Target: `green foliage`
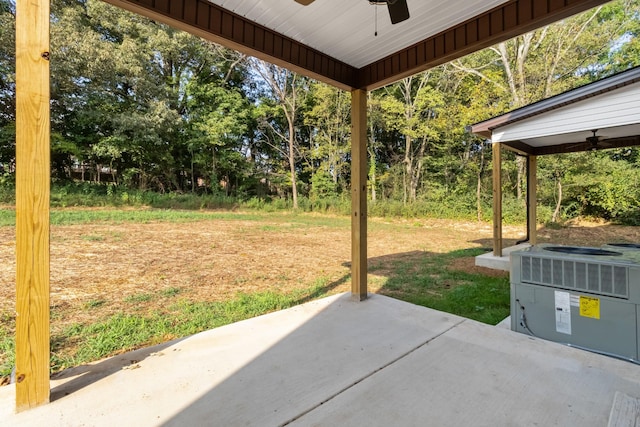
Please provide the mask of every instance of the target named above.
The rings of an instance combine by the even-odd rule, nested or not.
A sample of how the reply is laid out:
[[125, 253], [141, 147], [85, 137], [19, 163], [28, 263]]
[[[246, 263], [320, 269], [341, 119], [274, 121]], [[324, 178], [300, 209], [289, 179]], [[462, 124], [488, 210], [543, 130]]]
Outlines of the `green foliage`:
[[640, 169], [625, 163], [616, 163], [605, 156], [604, 158], [596, 159], [594, 167], [603, 172], [609, 170], [605, 176], [586, 173], [581, 175], [580, 184], [576, 183], [580, 193], [576, 197], [583, 207], [584, 214], [609, 219], [615, 219], [628, 214], [633, 210], [637, 210], [640, 205]]
[[[191, 35], [96, 0], [76, 1], [52, 1], [51, 49], [52, 53], [52, 207], [123, 206], [186, 209], [243, 208], [270, 211], [293, 208], [309, 211], [349, 213], [350, 178], [350, 94], [275, 66], [253, 60]], [[413, 216], [490, 219], [492, 153], [479, 137], [467, 134], [464, 126], [639, 64], [640, 1], [618, 0], [544, 28], [507, 41], [369, 93], [368, 154], [371, 215]], [[638, 222], [638, 193], [626, 183], [637, 183], [638, 149], [576, 161], [571, 157], [544, 156], [540, 161], [539, 212], [548, 220], [558, 204], [559, 220], [586, 214], [626, 222]], [[0, 1], [0, 142], [0, 204], [13, 204], [15, 151], [15, 19], [13, 2]], [[524, 221], [522, 161], [506, 152], [504, 166], [505, 222]]]
[[522, 223], [526, 222], [526, 206], [524, 200], [518, 200], [513, 197], [507, 196], [503, 198], [503, 207], [502, 211], [504, 223], [509, 224], [515, 224]]
[[16, 319], [9, 319], [8, 315], [2, 313], [0, 316], [0, 378], [9, 376], [15, 364], [15, 347], [14, 330], [9, 327], [9, 325], [13, 325]]
[[[309, 154], [310, 162], [309, 169], [313, 170], [312, 179], [311, 198], [333, 197], [348, 186], [349, 165], [347, 160], [350, 148], [350, 103], [349, 94], [345, 92], [322, 83], [312, 82], [307, 99], [308, 108], [304, 112], [304, 123], [311, 128]], [[323, 179], [323, 183], [318, 182], [317, 179]]]
[[331, 176], [327, 172], [320, 170], [314, 173], [311, 179], [311, 187], [310, 198], [313, 200], [318, 200], [336, 197], [336, 186]]
[[631, 224], [638, 221], [638, 211], [640, 204], [640, 191], [638, 187], [640, 180], [640, 170], [636, 164], [631, 149], [622, 151], [578, 153], [560, 156], [550, 156], [542, 158], [539, 165], [541, 177], [546, 178], [540, 182], [539, 196], [544, 206], [556, 206], [558, 194], [558, 183], [562, 183], [562, 219], [568, 219], [580, 216], [596, 217]]

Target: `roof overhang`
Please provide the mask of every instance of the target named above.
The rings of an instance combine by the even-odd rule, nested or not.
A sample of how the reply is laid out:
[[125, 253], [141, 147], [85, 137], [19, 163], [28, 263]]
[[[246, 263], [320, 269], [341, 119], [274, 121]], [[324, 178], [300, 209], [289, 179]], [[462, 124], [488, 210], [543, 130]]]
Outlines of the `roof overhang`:
[[373, 35], [376, 23], [374, 7], [365, 0], [317, 0], [307, 8], [291, 0], [105, 0], [110, 3], [194, 34], [222, 45], [276, 64], [343, 89], [374, 89], [561, 19], [607, 2], [606, 0], [514, 0], [506, 2], [499, 0], [407, 0], [412, 17], [403, 23], [391, 25], [383, 7], [378, 13], [378, 36]]
[[[468, 127], [471, 132], [487, 138], [521, 154], [539, 155], [586, 151], [596, 148], [615, 148], [640, 145], [640, 66], [626, 71], [487, 120]], [[595, 145], [586, 138], [597, 136], [599, 140]]]

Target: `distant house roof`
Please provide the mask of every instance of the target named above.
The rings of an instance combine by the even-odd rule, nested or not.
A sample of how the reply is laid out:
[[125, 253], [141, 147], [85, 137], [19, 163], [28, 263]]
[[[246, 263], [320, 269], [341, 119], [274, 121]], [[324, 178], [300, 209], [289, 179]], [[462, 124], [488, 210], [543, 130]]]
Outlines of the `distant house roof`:
[[488, 138], [493, 142], [500, 142], [512, 150], [526, 154], [538, 155], [606, 148], [640, 145], [640, 66], [526, 106], [487, 120], [477, 123], [468, 127], [471, 132]]

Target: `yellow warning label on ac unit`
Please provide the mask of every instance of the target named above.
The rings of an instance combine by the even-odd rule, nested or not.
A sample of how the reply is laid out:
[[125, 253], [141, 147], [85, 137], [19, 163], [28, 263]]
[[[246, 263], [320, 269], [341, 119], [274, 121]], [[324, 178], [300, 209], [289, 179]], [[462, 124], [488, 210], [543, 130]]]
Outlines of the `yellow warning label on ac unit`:
[[587, 317], [595, 319], [600, 319], [600, 299], [591, 297], [580, 296], [580, 308], [579, 312], [580, 316]]

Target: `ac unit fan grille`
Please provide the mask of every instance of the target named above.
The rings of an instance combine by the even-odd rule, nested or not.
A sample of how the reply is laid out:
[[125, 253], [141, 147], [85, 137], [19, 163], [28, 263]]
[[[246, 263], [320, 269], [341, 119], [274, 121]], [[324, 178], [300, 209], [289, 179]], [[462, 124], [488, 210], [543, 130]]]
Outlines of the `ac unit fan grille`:
[[533, 256], [521, 256], [521, 265], [522, 281], [526, 282], [579, 291], [628, 299], [628, 271], [626, 267], [603, 264], [537, 257]]

